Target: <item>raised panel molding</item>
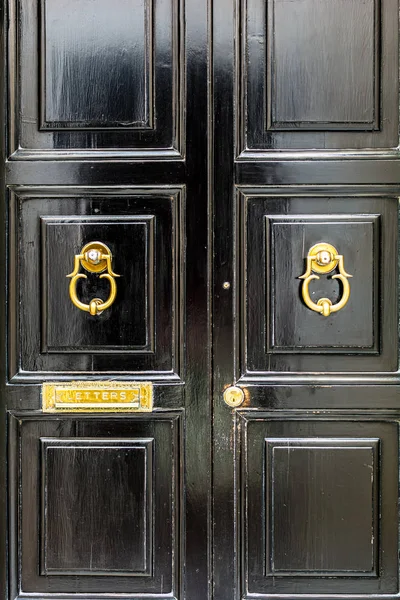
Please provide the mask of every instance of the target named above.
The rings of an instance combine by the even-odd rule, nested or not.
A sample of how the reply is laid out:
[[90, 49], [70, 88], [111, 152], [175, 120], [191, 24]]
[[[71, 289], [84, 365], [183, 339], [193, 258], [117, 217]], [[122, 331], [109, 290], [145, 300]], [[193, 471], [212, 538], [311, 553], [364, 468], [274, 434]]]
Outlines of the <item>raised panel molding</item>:
[[61, 596], [71, 598], [84, 595], [91, 598], [116, 596], [126, 599], [146, 597], [162, 600], [182, 598], [183, 557], [180, 553], [184, 531], [181, 522], [183, 499], [182, 473], [184, 468], [182, 410], [135, 416], [44, 415], [27, 411], [9, 416], [10, 453], [9, 474], [9, 494], [16, 506], [10, 515], [10, 598], [44, 597], [55, 600]]
[[398, 87], [392, 73], [398, 73], [398, 24], [397, 3], [389, 0], [358, 0], [321, 2], [317, 0], [266, 0], [237, 0], [240, 37], [236, 52], [237, 100], [237, 160], [277, 159], [276, 151], [294, 151], [331, 153], [336, 150], [350, 151], [340, 156], [354, 157], [354, 152], [371, 154], [396, 148], [398, 144]]
[[42, 485], [41, 526], [41, 576], [56, 575], [151, 576], [153, 564], [153, 487], [153, 453], [154, 439], [117, 440], [99, 439], [101, 440], [41, 438], [41, 477]]
[[[39, 4], [28, 0], [11, 0], [9, 82], [10, 106], [10, 146], [8, 152], [10, 160], [62, 160], [66, 158], [79, 160], [114, 159], [181, 159], [185, 154], [184, 108], [186, 102], [184, 64], [184, 36], [182, 32], [182, 4], [173, 0], [117, 0], [111, 13], [106, 1], [73, 0], [66, 14], [61, 0], [40, 0]], [[64, 12], [64, 19], [58, 16]]]
[[237, 451], [241, 458], [237, 463], [239, 487], [237, 501], [242, 510], [238, 515], [237, 531], [240, 538], [236, 542], [241, 549], [242, 598], [289, 597], [297, 598], [355, 594], [362, 598], [383, 594], [396, 595], [399, 589], [398, 572], [398, 422], [394, 419], [373, 414], [357, 413], [357, 421], [325, 410], [322, 416], [300, 411], [295, 416], [292, 411], [258, 411], [237, 412]]
[[[10, 217], [10, 256], [18, 277], [10, 285], [10, 316], [9, 379], [12, 384], [27, 381], [38, 382], [61, 377], [77, 378], [95, 372], [100, 379], [115, 374], [153, 381], [181, 381], [184, 364], [182, 338], [183, 334], [185, 302], [183, 281], [185, 240], [184, 218], [185, 188], [181, 186], [145, 188], [127, 187], [91, 187], [45, 188], [32, 186], [12, 189]], [[92, 316], [73, 305], [69, 296], [69, 280], [66, 276], [73, 270], [74, 257], [86, 243], [98, 240], [108, 245], [113, 255], [113, 269], [121, 276], [116, 279], [117, 295], [114, 304], [100, 315]], [[109, 283], [90, 274], [84, 284], [77, 287], [78, 297], [86, 304], [95, 297], [108, 298]]]
[[266, 576], [293, 576], [306, 575], [310, 577], [333, 576], [347, 577], [356, 574], [377, 577], [379, 496], [378, 481], [379, 440], [328, 438], [319, 439], [297, 438], [265, 438], [266, 454], [265, 475], [266, 487]]
[[[395, 380], [398, 367], [398, 338], [397, 273], [398, 196], [381, 196], [378, 192], [365, 197], [362, 190], [351, 189], [341, 193], [338, 187], [321, 189], [311, 187], [304, 191], [297, 187], [280, 189], [265, 186], [257, 188], [240, 187], [237, 191], [235, 244], [240, 250], [236, 255], [236, 280], [238, 284], [237, 318], [236, 345], [236, 379], [244, 384], [280, 381], [295, 373], [297, 382], [310, 376], [317, 378], [322, 374], [344, 378], [354, 372], [366, 374], [392, 373]], [[305, 272], [305, 260], [309, 249], [318, 242], [332, 243], [344, 257], [345, 268], [353, 276], [350, 280], [350, 299], [343, 309], [326, 317], [310, 310], [302, 300], [300, 276]], [[340, 287], [328, 276], [321, 276], [320, 280], [311, 282], [310, 291], [315, 302], [322, 297], [329, 297], [335, 304], [341, 292]]]
[[72, 0], [65, 11], [61, 0], [41, 0], [41, 77], [40, 81], [41, 99], [41, 128], [46, 130], [110, 128], [130, 128], [134, 129], [153, 128], [154, 121], [152, 100], [153, 92], [152, 0], [116, 0], [113, 11], [108, 11], [105, 1], [93, 3], [88, 0]]
[[266, 129], [287, 129], [293, 131], [299, 128], [306, 129], [379, 130], [379, 86], [380, 0], [352, 0], [344, 5], [340, 0], [321, 2], [317, 0], [305, 0], [300, 2], [269, 0], [267, 11], [268, 24], [267, 77], [268, 86], [267, 101], [268, 120]]

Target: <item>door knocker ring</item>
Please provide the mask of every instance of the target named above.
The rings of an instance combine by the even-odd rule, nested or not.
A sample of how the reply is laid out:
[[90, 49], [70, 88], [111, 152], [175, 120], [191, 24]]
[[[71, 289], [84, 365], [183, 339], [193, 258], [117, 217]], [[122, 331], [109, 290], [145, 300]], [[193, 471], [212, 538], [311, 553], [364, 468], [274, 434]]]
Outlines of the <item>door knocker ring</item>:
[[[344, 259], [343, 255], [339, 255], [335, 247], [328, 243], [318, 243], [310, 248], [308, 253], [306, 271], [299, 279], [303, 279], [302, 288], [302, 298], [307, 307], [316, 312], [321, 314], [326, 317], [333, 313], [342, 309], [348, 302], [350, 295], [350, 285], [348, 279], [352, 277], [344, 268]], [[328, 274], [337, 268], [339, 269], [339, 274], [332, 275], [332, 278], [341, 281], [343, 287], [341, 299], [336, 304], [332, 304], [331, 300], [327, 298], [322, 298], [316, 303], [311, 300], [309, 292], [309, 286], [311, 281], [319, 278], [319, 276], [313, 273]]]
[[[112, 260], [112, 255], [110, 250], [106, 245], [101, 242], [90, 242], [84, 246], [79, 254], [75, 255], [73, 272], [65, 277], [71, 278], [69, 286], [69, 293], [72, 303], [81, 310], [89, 313], [94, 316], [99, 315], [105, 310], [111, 306], [115, 300], [117, 292], [117, 287], [115, 278], [121, 276], [113, 272], [111, 264]], [[76, 287], [78, 279], [87, 279], [87, 274], [79, 273], [80, 265], [87, 271], [93, 273], [102, 273], [99, 278], [108, 280], [110, 284], [110, 291], [108, 299], [104, 301], [98, 298], [94, 298], [87, 304], [80, 301], [77, 295]]]

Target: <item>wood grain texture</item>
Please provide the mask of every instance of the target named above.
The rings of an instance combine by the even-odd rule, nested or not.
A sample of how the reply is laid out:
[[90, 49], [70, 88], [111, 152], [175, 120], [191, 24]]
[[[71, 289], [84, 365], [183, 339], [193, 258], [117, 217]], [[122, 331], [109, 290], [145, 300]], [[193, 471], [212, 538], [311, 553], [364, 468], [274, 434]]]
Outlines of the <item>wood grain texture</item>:
[[354, 0], [345, 3], [341, 0], [322, 2], [315, 0], [294, 3], [286, 0], [271, 0], [268, 4], [268, 78], [270, 86], [267, 109], [269, 117], [268, 129], [319, 129], [328, 130], [337, 128], [344, 130], [361, 129], [365, 131], [379, 128], [379, 41], [380, 37], [379, 0]]
[[[147, 417], [107, 416], [52, 417], [23, 414], [11, 421], [13, 448], [22, 467], [15, 475], [21, 490], [18, 502], [22, 537], [13, 537], [12, 556], [19, 573], [18, 585], [25, 594], [40, 594], [91, 595], [100, 593], [167, 597], [178, 596], [182, 569], [180, 558], [181, 530], [178, 519], [182, 509], [181, 464], [182, 457], [181, 410]], [[12, 521], [13, 536], [17, 533], [18, 521]]]
[[42, 70], [41, 91], [43, 118], [41, 126], [45, 129], [131, 127], [144, 129], [152, 126], [152, 94], [154, 88], [152, 65], [152, 18], [151, 3], [146, 0], [117, 0], [113, 11], [109, 11], [107, 3], [76, 0], [43, 0], [41, 5], [42, 17], [41, 29], [42, 39]]
[[154, 516], [153, 511], [153, 453], [154, 439], [108, 440], [41, 438], [41, 468], [42, 494], [41, 517], [41, 576], [56, 575], [151, 576], [153, 565]]
[[258, 597], [264, 594], [315, 595], [351, 594], [358, 593], [366, 597], [375, 593], [395, 594], [397, 587], [397, 526], [393, 527], [398, 504], [397, 485], [398, 422], [359, 413], [356, 425], [344, 416], [325, 415], [319, 418], [311, 415], [284, 415], [251, 411], [238, 416], [238, 439], [243, 457], [241, 464], [241, 484], [238, 493], [242, 503], [240, 518], [243, 534], [241, 563], [243, 567], [242, 597]]
[[237, 138], [236, 155], [240, 160], [263, 160], [276, 158], [277, 151], [322, 152], [337, 150], [356, 150], [361, 154], [380, 149], [396, 148], [398, 143], [398, 87], [392, 74], [398, 72], [398, 28], [397, 1], [383, 0], [316, 1], [256, 0], [238, 0], [238, 10], [240, 42], [237, 46], [235, 73], [239, 83], [236, 89]]
[[[281, 3], [271, 24], [273, 0], [150, 0], [147, 30], [141, 0], [80, 1], [81, 13], [75, 14], [76, 0], [8, 0], [2, 28], [7, 38], [7, 84], [0, 100], [7, 98], [9, 126], [3, 134], [4, 171], [9, 188], [0, 201], [3, 260], [0, 278], [7, 293], [7, 311], [0, 312], [2, 343], [1, 415], [9, 418], [8, 454], [5, 450], [6, 431], [0, 420], [0, 542], [0, 592], [9, 600], [59, 599], [176, 600], [334, 600], [347, 597], [394, 600], [398, 597], [398, 427], [399, 413], [398, 326], [398, 200], [400, 193], [400, 163], [398, 155], [398, 0], [295, 0]], [[267, 353], [265, 217], [307, 220], [311, 215], [327, 233], [335, 217], [355, 222], [350, 234], [335, 225], [334, 234], [356, 266], [364, 244], [368, 247], [361, 269], [367, 292], [357, 348], [352, 319], [340, 329], [354, 345], [332, 351], [332, 339], [321, 341], [320, 352]], [[124, 302], [100, 332], [71, 312], [67, 300], [57, 312], [72, 240], [78, 246], [92, 226], [98, 218], [121, 270], [130, 276], [119, 287]], [[39, 384], [45, 379], [70, 380], [78, 376], [84, 379], [151, 379], [154, 383], [154, 412], [149, 415], [42, 415]], [[131, 305], [133, 278], [140, 280], [122, 222], [154, 216], [154, 354], [142, 348], [147, 312]], [[132, 511], [144, 505], [143, 463], [133, 448], [142, 440], [154, 440], [152, 540], [144, 551], [143, 521], [132, 519]], [[234, 382], [245, 387], [245, 404], [234, 414], [222, 401], [222, 391]], [[299, 231], [275, 238], [282, 248], [285, 286], [290, 280], [288, 252], [297, 248]], [[290, 343], [292, 309], [276, 294], [285, 345]], [[269, 98], [273, 41], [267, 28], [273, 25], [279, 94]], [[360, 223], [368, 222], [379, 215], [379, 236], [357, 234]], [[275, 468], [267, 466], [266, 438], [276, 446]], [[42, 468], [41, 438], [53, 446], [46, 468]], [[145, 234], [133, 237], [139, 260]], [[103, 519], [90, 508], [97, 504], [107, 512]], [[274, 494], [266, 493], [267, 479], [275, 481]], [[53, 255], [59, 268], [45, 273]], [[79, 335], [91, 351], [79, 351]], [[93, 543], [99, 551], [94, 560], [89, 557]], [[48, 222], [54, 223], [54, 235], [45, 231]], [[307, 448], [292, 447], [299, 438]], [[45, 23], [46, 5], [51, 26]]]
[[267, 542], [266, 553], [266, 575], [294, 576], [305, 575], [313, 577], [328, 576], [348, 577], [355, 574], [377, 576], [377, 557], [379, 498], [377, 489], [379, 441], [373, 440], [321, 438], [315, 439], [302, 438], [276, 439], [266, 438], [266, 462], [265, 469], [267, 514], [266, 531]]

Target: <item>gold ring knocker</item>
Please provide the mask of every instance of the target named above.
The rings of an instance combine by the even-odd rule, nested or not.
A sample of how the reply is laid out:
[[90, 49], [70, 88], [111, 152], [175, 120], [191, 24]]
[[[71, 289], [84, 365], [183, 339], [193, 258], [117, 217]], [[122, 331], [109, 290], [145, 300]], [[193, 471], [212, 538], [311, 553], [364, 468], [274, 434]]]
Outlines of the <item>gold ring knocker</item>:
[[[110, 250], [106, 245], [101, 242], [90, 242], [83, 247], [80, 254], [75, 255], [73, 272], [65, 277], [70, 278], [69, 292], [71, 300], [76, 307], [93, 315], [99, 315], [113, 304], [117, 293], [117, 286], [114, 278], [120, 276], [113, 272], [111, 264], [112, 260], [112, 255]], [[87, 275], [78, 272], [81, 265], [87, 272], [96, 273], [102, 273], [99, 278], [103, 278], [108, 280], [110, 284], [110, 293], [108, 299], [104, 301], [98, 298], [92, 299], [89, 304], [82, 303], [77, 297], [76, 286], [78, 279], [87, 279]], [[108, 273], [103, 273], [106, 269]]]
[[[348, 302], [350, 295], [350, 286], [348, 278], [353, 277], [344, 270], [344, 257], [338, 253], [335, 247], [327, 243], [318, 243], [308, 251], [306, 272], [298, 278], [303, 279], [302, 290], [302, 296], [304, 301], [308, 308], [321, 314], [326, 317], [332, 313], [341, 310]], [[343, 290], [342, 297], [338, 303], [334, 304], [327, 298], [322, 298], [316, 303], [311, 300], [309, 293], [309, 285], [312, 280], [319, 279], [319, 276], [312, 273], [328, 274], [338, 267], [340, 274], [333, 275], [331, 279], [337, 279], [342, 282]]]

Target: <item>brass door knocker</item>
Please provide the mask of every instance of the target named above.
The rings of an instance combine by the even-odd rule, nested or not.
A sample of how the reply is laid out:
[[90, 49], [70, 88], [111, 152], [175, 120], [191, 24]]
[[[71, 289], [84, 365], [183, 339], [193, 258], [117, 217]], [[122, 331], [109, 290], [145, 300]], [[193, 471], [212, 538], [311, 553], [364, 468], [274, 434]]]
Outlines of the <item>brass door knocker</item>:
[[[73, 272], [65, 277], [70, 278], [69, 292], [71, 300], [76, 307], [93, 315], [99, 315], [113, 304], [117, 293], [117, 286], [114, 278], [120, 276], [113, 272], [111, 264], [112, 260], [112, 255], [110, 250], [106, 245], [101, 242], [90, 242], [83, 247], [80, 254], [75, 255]], [[77, 297], [76, 286], [78, 279], [87, 279], [87, 274], [79, 273], [80, 265], [87, 271], [93, 273], [103, 273], [100, 277], [108, 280], [110, 284], [110, 293], [108, 299], [104, 301], [98, 298], [92, 299], [89, 304], [82, 303]], [[107, 270], [107, 274], [102, 272]]]
[[[341, 310], [348, 302], [350, 295], [350, 286], [348, 278], [353, 277], [344, 270], [344, 257], [338, 253], [335, 247], [327, 243], [319, 243], [310, 248], [308, 254], [306, 272], [298, 278], [303, 279], [302, 288], [302, 297], [307, 307], [314, 311], [319, 313], [326, 317], [332, 313]], [[338, 267], [340, 274], [333, 275], [331, 279], [337, 279], [342, 282], [343, 288], [342, 297], [338, 303], [334, 304], [327, 298], [322, 298], [316, 303], [311, 300], [309, 293], [309, 285], [312, 280], [319, 279], [319, 276], [312, 273], [328, 274]]]

